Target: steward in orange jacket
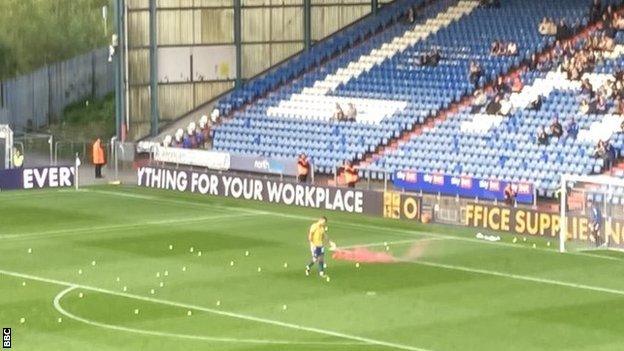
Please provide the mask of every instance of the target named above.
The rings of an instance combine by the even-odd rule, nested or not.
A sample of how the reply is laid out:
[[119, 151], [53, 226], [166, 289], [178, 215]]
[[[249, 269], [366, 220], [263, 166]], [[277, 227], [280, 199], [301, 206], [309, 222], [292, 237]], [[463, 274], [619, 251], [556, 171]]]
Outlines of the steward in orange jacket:
[[105, 157], [104, 150], [101, 144], [101, 140], [99, 138], [95, 140], [92, 146], [92, 160], [95, 167], [95, 178], [102, 178], [102, 174], [101, 171], [102, 167], [105, 163]]
[[307, 178], [310, 170], [310, 164], [308, 159], [306, 155], [302, 153], [299, 157], [298, 159], [297, 166], [297, 178], [298, 182], [302, 183], [306, 183], [307, 182]]
[[357, 182], [359, 178], [357, 169], [355, 169], [350, 161], [345, 161], [344, 168], [343, 172], [344, 182], [347, 186], [353, 188]]

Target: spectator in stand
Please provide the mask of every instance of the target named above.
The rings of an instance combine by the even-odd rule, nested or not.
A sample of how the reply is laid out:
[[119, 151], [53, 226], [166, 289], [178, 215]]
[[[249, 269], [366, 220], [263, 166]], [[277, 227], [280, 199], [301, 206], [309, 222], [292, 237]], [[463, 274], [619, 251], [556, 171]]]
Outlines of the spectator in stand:
[[566, 127], [566, 139], [569, 138], [576, 139], [579, 131], [579, 127], [573, 117], [572, 117], [568, 123]]
[[549, 36], [553, 36], [557, 34], [557, 26], [555, 22], [550, 18], [544, 17], [542, 21], [539, 26], [539, 33], [542, 35]]
[[624, 116], [624, 99], [622, 98], [620, 98], [617, 100], [616, 109], [615, 113], [620, 115], [623, 116]]
[[595, 109], [597, 114], [605, 114], [607, 111], [607, 104], [606, 99], [603, 94], [599, 95], [596, 101], [596, 107]]
[[557, 27], [557, 31], [556, 38], [558, 40], [564, 40], [569, 38], [572, 34], [570, 27], [566, 24], [564, 20], [562, 19]]
[[594, 157], [599, 159], [601, 158], [605, 160], [606, 160], [607, 156], [607, 151], [608, 153], [606, 142], [601, 141], [600, 139], [594, 150], [593, 155]]
[[336, 103], [335, 106], [335, 110], [333, 115], [332, 118], [333, 121], [342, 121], [345, 119], [345, 115], [339, 103]]
[[191, 132], [187, 129], [187, 133], [184, 134], [182, 141], [182, 148], [189, 149], [193, 148], [193, 142], [195, 138], [194, 137]]
[[522, 81], [519, 75], [515, 75], [513, 78], [511, 88], [511, 92], [514, 92], [516, 93], [521, 92], [524, 86]]
[[598, 21], [600, 19], [602, 11], [602, 7], [601, 2], [600, 0], [595, 0], [590, 4], [589, 15], [590, 23], [594, 23]]
[[180, 129], [177, 129], [175, 134], [171, 145], [173, 147], [182, 147], [182, 144], [184, 133], [183, 129], [179, 128]]
[[563, 130], [562, 126], [557, 117], [556, 116], [550, 126], [550, 132], [551, 136], [559, 138], [560, 137], [563, 135]]
[[504, 200], [506, 205], [510, 206], [514, 205], [517, 194], [517, 193], [513, 188], [512, 184], [511, 183], [507, 183], [506, 187], [504, 189]]
[[529, 104], [527, 107], [530, 110], [537, 111], [541, 110], [542, 104], [542, 96], [538, 94], [537, 94]]
[[441, 60], [441, 56], [438, 49], [434, 49], [432, 50], [424, 53], [419, 57], [418, 64], [422, 66], [428, 66], [433, 67], [437, 66], [440, 60]]
[[348, 106], [346, 114], [346, 120], [351, 122], [355, 122], [357, 117], [357, 111], [353, 103], [349, 103]]
[[310, 171], [310, 164], [306, 154], [303, 153], [299, 155], [297, 163], [297, 179], [299, 183], [307, 183], [308, 176]]
[[210, 125], [208, 122], [208, 118], [205, 114], [200, 118], [199, 125], [199, 129], [201, 130], [197, 133], [202, 135], [203, 143], [201, 146], [205, 147], [208, 142], [210, 137], [210, 133], [211, 129], [210, 130]]
[[502, 107], [501, 103], [501, 99], [500, 95], [496, 95], [492, 100], [486, 107], [486, 113], [491, 115], [495, 115], [500, 113]]
[[167, 135], [163, 138], [162, 145], [164, 147], [170, 147], [172, 144], [172, 139], [171, 135]]
[[485, 93], [483, 89], [479, 89], [474, 92], [473, 97], [473, 106], [471, 112], [472, 113], [480, 113], [483, 107], [486, 105], [487, 101], [487, 96]]
[[623, 16], [618, 12], [614, 12], [612, 23], [612, 28], [615, 30], [624, 30], [624, 16]]
[[353, 165], [351, 161], [347, 160], [346, 159], [343, 166], [343, 170], [344, 184], [351, 188], [354, 188], [356, 183], [357, 183], [359, 176], [358, 177], [358, 172]]
[[492, 44], [491, 46], [490, 53], [492, 56], [496, 56], [501, 55], [501, 43], [497, 40], [496, 39]]
[[24, 160], [24, 156], [23, 155], [20, 151], [19, 149], [14, 147], [13, 150], [12, 163], [14, 168], [18, 169], [23, 167]]
[[584, 94], [589, 95], [590, 99], [594, 97], [594, 92], [593, 87], [591, 83], [588, 78], [584, 78], [581, 84], [581, 93]]
[[583, 99], [580, 105], [579, 112], [584, 115], [586, 115], [592, 113], [593, 113], [593, 111], [591, 105], [587, 99]]
[[493, 88], [494, 92], [499, 96], [502, 97], [509, 93], [510, 93], [510, 89], [508, 85], [505, 81], [502, 76], [498, 76], [496, 83]]
[[481, 6], [485, 8], [493, 8], [497, 9], [501, 7], [501, 1], [499, 0], [480, 0], [480, 6]]
[[547, 134], [544, 126], [541, 126], [538, 131], [537, 136], [537, 138], [538, 144], [543, 145], [547, 145], [548, 143], [548, 134]]
[[511, 56], [517, 56], [518, 54], [518, 46], [516, 42], [511, 41], [507, 43], [506, 51], [506, 55]]
[[218, 108], [214, 108], [211, 114], [211, 121], [212, 125], [215, 125], [219, 123], [220, 121], [220, 112]]
[[406, 23], [411, 24], [415, 23], [416, 18], [414, 9], [410, 6], [406, 14], [405, 15], [405, 19]]
[[481, 67], [477, 61], [471, 60], [469, 64], [469, 79], [470, 83], [474, 85], [475, 89], [479, 86], [479, 81], [482, 75], [482, 71]]
[[105, 154], [104, 149], [102, 146], [100, 138], [97, 138], [92, 146], [92, 161], [94, 165], [95, 169], [95, 178], [103, 178], [102, 173], [102, 166], [106, 163], [105, 158]]

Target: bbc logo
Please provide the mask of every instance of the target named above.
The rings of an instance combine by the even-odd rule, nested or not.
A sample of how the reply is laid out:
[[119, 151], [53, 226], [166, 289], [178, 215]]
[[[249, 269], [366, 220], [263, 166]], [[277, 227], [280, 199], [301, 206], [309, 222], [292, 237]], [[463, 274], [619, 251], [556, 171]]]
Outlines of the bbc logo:
[[11, 348], [11, 328], [3, 328], [3, 332], [2, 337], [3, 338], [2, 343], [2, 348]]

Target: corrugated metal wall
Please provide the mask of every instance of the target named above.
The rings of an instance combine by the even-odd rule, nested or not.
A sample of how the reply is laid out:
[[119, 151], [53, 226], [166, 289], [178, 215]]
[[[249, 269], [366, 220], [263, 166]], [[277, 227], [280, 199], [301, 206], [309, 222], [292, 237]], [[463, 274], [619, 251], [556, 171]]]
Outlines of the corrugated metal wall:
[[[242, 0], [242, 78], [251, 78], [303, 49], [303, 0]], [[234, 44], [234, 12], [232, 0], [158, 0], [158, 46], [169, 46]], [[149, 104], [149, 17], [148, 0], [126, 0], [129, 11], [128, 17], [130, 104], [130, 124], [129, 137], [136, 138], [144, 136], [149, 132], [150, 111]], [[234, 86], [234, 80], [181, 83], [159, 83], [159, 105], [161, 121], [170, 121], [210, 100]], [[371, 0], [312, 0], [312, 40], [320, 40], [369, 13], [371, 9]], [[392, 0], [383, 0], [379, 3], [386, 3]]]
[[38, 128], [46, 125], [51, 121], [59, 120], [64, 108], [70, 104], [92, 96], [100, 98], [113, 91], [114, 87], [113, 65], [108, 62], [108, 48], [101, 48], [65, 61], [46, 66], [30, 74], [17, 77], [0, 83], [0, 109], [4, 110], [4, 118], [16, 131], [28, 127]]

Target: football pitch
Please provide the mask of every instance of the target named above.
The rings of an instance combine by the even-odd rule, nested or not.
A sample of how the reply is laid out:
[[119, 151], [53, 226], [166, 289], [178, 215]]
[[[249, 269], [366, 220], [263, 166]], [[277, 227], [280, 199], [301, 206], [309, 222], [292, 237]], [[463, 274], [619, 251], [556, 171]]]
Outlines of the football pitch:
[[[555, 242], [532, 238], [512, 243], [513, 235], [502, 235], [500, 243], [475, 239], [475, 229], [436, 225], [425, 225], [393, 220], [139, 188], [102, 186], [79, 190], [55, 190], [0, 193], [0, 326], [12, 328], [12, 349], [21, 350], [399, 350], [621, 350], [624, 344], [624, 257], [612, 252], [557, 254]], [[393, 263], [370, 263], [328, 259], [329, 282], [315, 273], [307, 277], [303, 272], [310, 255], [306, 238], [308, 226], [321, 215], [328, 216], [329, 237], [343, 248], [359, 247], [395, 258]]]

